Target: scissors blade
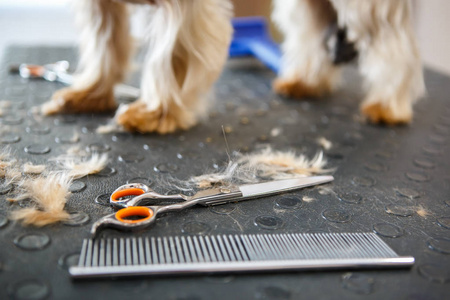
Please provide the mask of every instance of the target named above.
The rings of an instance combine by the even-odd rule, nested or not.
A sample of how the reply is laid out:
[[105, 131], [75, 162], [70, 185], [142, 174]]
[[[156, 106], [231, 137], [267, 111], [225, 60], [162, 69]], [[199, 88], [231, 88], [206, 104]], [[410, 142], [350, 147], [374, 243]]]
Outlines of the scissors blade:
[[300, 189], [306, 187], [317, 185], [333, 181], [335, 177], [331, 176], [314, 176], [310, 177], [272, 181], [263, 183], [262, 183], [239, 186], [239, 188], [242, 193], [242, 199], [255, 198], [264, 196], [268, 196], [285, 192]]

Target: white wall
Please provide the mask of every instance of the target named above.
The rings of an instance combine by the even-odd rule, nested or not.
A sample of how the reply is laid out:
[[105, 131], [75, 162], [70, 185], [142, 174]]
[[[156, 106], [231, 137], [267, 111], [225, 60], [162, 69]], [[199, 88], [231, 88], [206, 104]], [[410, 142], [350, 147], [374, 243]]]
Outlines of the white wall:
[[[77, 32], [73, 24], [73, 17], [70, 11], [69, 4], [70, 0], [0, 0], [0, 57], [2, 57], [4, 47], [10, 44], [26, 44], [75, 45], [77, 40]], [[450, 75], [450, 0], [414, 0], [415, 18], [414, 23], [424, 63], [432, 68]], [[244, 15], [256, 13], [268, 16], [270, 12], [270, 0], [234, 0], [236, 3], [237, 15]]]
[[425, 64], [435, 69], [450, 75], [450, 0], [415, 0], [415, 25], [420, 48], [422, 53], [423, 60]]
[[0, 57], [3, 57], [4, 48], [10, 44], [33, 45], [76, 45], [77, 39], [77, 35], [73, 21], [73, 17], [67, 0], [0, 0]]

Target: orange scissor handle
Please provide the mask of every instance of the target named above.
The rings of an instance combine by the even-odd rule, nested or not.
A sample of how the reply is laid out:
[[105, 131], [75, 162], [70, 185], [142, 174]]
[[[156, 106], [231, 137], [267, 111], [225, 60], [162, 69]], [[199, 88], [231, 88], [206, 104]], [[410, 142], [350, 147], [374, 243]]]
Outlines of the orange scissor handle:
[[[118, 221], [130, 224], [134, 224], [143, 222], [151, 219], [154, 215], [154, 211], [151, 209], [147, 207], [139, 206], [134, 206], [132, 207], [128, 207], [120, 210], [116, 212], [115, 216]], [[142, 217], [143, 218], [136, 220], [131, 220], [125, 218], [132, 217], [134, 216]]]
[[111, 200], [116, 202], [119, 201], [120, 198], [128, 196], [138, 196], [144, 194], [145, 192], [144, 190], [137, 188], [129, 188], [127, 189], [119, 190], [115, 192], [111, 195]]

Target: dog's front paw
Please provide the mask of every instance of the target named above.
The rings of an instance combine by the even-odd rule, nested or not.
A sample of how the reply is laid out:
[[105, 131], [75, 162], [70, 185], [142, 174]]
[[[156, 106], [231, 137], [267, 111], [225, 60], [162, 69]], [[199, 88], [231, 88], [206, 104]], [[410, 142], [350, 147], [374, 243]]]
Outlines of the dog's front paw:
[[196, 122], [194, 118], [175, 110], [169, 110], [166, 112], [160, 107], [155, 110], [149, 110], [147, 106], [144, 102], [138, 100], [132, 104], [121, 106], [118, 111], [115, 118], [117, 123], [129, 131], [133, 131], [143, 133], [147, 133], [156, 132], [160, 134], [166, 134], [171, 133], [179, 129], [186, 130], [195, 125]]
[[96, 113], [116, 110], [116, 104], [114, 100], [114, 96], [112, 91], [105, 94], [105, 93], [100, 94], [95, 89], [77, 90], [69, 87], [59, 90], [53, 94], [52, 99], [41, 106], [41, 112], [45, 115], [49, 115], [61, 113], [84, 113], [91, 112]]
[[386, 106], [381, 103], [371, 103], [367, 104], [363, 104], [361, 107], [361, 111], [364, 116], [366, 116], [369, 121], [373, 123], [378, 123], [390, 125], [401, 125], [410, 123], [412, 119], [412, 113], [411, 109], [405, 109], [397, 111], [388, 106]]
[[327, 81], [320, 82], [314, 85], [306, 83], [299, 79], [291, 79], [277, 78], [273, 83], [273, 90], [277, 93], [283, 96], [288, 97], [294, 98], [313, 97], [319, 97], [330, 92], [331, 90], [331, 86]]

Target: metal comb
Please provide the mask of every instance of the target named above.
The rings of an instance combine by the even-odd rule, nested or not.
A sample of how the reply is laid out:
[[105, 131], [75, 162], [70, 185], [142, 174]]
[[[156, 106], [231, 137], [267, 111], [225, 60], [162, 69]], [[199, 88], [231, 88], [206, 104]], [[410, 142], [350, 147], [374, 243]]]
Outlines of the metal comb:
[[69, 270], [72, 277], [77, 278], [171, 274], [225, 273], [300, 270], [317, 269], [358, 268], [393, 267], [402, 267], [411, 266], [414, 262], [414, 258], [409, 256], [403, 257], [399, 256], [383, 241], [374, 233], [313, 233], [309, 234], [276, 234], [196, 236], [188, 236], [137, 238], [102, 239], [96, 240], [84, 239], [78, 266], [72, 266]]

